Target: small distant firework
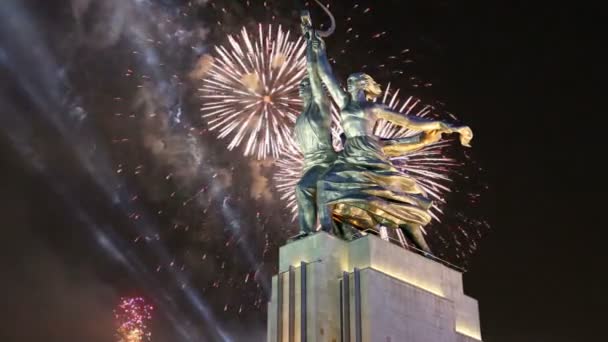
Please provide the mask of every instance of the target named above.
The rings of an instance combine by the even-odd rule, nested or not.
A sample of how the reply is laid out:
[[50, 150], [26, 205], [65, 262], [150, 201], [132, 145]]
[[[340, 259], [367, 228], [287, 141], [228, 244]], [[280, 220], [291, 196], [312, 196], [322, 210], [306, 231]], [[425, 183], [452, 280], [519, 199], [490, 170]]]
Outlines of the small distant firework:
[[[440, 220], [438, 215], [441, 211], [441, 206], [445, 203], [444, 194], [450, 191], [449, 183], [451, 182], [450, 175], [454, 168], [460, 165], [454, 158], [449, 157], [447, 150], [450, 145], [450, 141], [442, 141], [428, 145], [417, 151], [409, 152], [391, 159], [395, 167], [417, 181], [417, 182], [435, 202], [431, 214], [436, 220]], [[296, 152], [285, 152], [276, 163], [278, 169], [275, 178], [276, 187], [287, 207], [293, 215], [294, 221], [297, 216], [297, 208], [295, 196], [295, 187], [302, 174], [303, 163], [302, 154], [295, 148]], [[390, 97], [390, 84], [389, 84], [380, 102], [392, 109], [404, 114], [423, 118], [431, 114], [432, 107], [428, 105], [424, 106], [420, 104], [420, 101], [410, 96], [404, 102], [398, 98], [399, 92], [398, 88]], [[420, 132], [397, 126], [386, 121], [379, 121], [375, 128], [374, 134], [382, 138], [397, 138], [410, 137]], [[336, 150], [341, 150], [341, 145], [338, 138], [342, 131], [337, 114], [337, 110], [334, 105], [332, 109], [332, 129]]]
[[151, 320], [152, 316], [153, 307], [145, 302], [144, 298], [138, 297], [132, 297], [128, 298], [122, 298], [120, 303], [114, 314], [118, 325], [117, 334], [118, 342], [133, 342], [150, 341], [151, 333], [148, 329], [147, 322]]
[[270, 156], [276, 159], [283, 150], [292, 148], [292, 128], [302, 104], [298, 94], [298, 86], [305, 74], [305, 44], [301, 36], [292, 41], [290, 31], [284, 32], [280, 25], [274, 29], [272, 25], [268, 25], [266, 30], [259, 23], [257, 35], [252, 36], [244, 27], [239, 36], [228, 35], [228, 46], [217, 46], [212, 67], [207, 73], [199, 90], [203, 101], [201, 109], [211, 131], [218, 131], [218, 138], [232, 137], [227, 149], [231, 150], [243, 143], [245, 144], [244, 155], [263, 159]]

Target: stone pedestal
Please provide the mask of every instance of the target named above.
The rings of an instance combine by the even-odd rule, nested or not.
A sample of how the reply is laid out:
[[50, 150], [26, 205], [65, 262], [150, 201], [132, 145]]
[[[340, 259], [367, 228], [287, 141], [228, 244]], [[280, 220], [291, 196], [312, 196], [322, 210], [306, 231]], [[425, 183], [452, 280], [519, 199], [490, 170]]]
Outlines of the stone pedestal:
[[349, 242], [344, 241], [325, 233], [321, 232], [281, 247], [279, 261], [279, 272], [272, 280], [272, 294], [268, 309], [268, 342], [465, 342], [481, 341], [477, 301], [463, 294], [462, 273], [371, 235]]

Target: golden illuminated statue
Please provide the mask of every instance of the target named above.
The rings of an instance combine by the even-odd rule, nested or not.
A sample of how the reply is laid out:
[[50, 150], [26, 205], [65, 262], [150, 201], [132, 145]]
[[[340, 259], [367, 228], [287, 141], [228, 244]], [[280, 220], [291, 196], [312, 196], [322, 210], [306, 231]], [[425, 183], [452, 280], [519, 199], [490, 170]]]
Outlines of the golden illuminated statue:
[[[324, 42], [320, 37], [313, 35], [311, 42], [316, 59], [314, 65], [321, 79], [340, 109], [340, 118], [346, 139], [343, 150], [332, 166], [317, 183], [317, 210], [322, 229], [326, 231], [338, 231], [340, 226], [335, 223], [347, 224], [362, 229], [374, 228], [379, 225], [401, 229], [419, 249], [430, 252], [420, 228], [432, 220], [428, 210], [432, 204], [415, 180], [396, 169], [388, 159], [389, 155], [399, 154], [439, 140], [444, 133], [459, 133], [462, 145], [467, 146], [472, 138], [472, 131], [467, 126], [454, 126], [441, 121], [421, 121], [393, 111], [386, 107], [372, 102], [382, 93], [381, 88], [368, 74], [356, 73], [349, 76], [347, 82], [347, 92], [342, 89], [333, 74], [326, 55]], [[385, 120], [395, 125], [423, 132], [417, 141], [403, 143], [387, 144], [373, 134], [373, 130], [378, 120]]]
[[[302, 237], [314, 231], [319, 220], [323, 230], [334, 233], [344, 238], [352, 238], [351, 226], [363, 230], [382, 225], [389, 228], [400, 229], [419, 249], [430, 252], [420, 228], [431, 221], [429, 210], [432, 203], [415, 180], [396, 169], [388, 158], [417, 150], [429, 144], [439, 141], [444, 133], [459, 133], [461, 143], [468, 147], [473, 133], [467, 126], [455, 126], [439, 121], [421, 121], [393, 111], [386, 107], [373, 102], [382, 92], [380, 86], [368, 74], [356, 73], [348, 77], [346, 93], [340, 86], [333, 74], [327, 58], [322, 37], [330, 35], [335, 27], [333, 16], [331, 28], [325, 32], [313, 31], [309, 14], [305, 11], [302, 17], [302, 28], [307, 41], [307, 65], [308, 77], [301, 82], [300, 93], [305, 106], [295, 125], [295, 139], [304, 155], [304, 171], [296, 189], [300, 229], [300, 234], [294, 238]], [[321, 81], [325, 84], [330, 94], [340, 109], [340, 120], [344, 130], [343, 151], [337, 153], [333, 150], [330, 129], [331, 120], [329, 108], [329, 100], [324, 94]], [[390, 140], [381, 140], [372, 133], [378, 120], [384, 120], [421, 133], [412, 137]]]

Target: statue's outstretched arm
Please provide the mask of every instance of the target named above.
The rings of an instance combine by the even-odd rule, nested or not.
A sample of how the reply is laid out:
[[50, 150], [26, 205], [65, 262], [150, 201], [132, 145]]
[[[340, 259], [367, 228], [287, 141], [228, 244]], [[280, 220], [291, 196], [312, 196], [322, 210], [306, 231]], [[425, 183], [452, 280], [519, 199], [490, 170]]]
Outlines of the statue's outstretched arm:
[[441, 138], [441, 134], [437, 131], [431, 131], [427, 132], [422, 132], [410, 137], [391, 139], [382, 139], [382, 152], [389, 157], [394, 157], [417, 151], [429, 145], [439, 141]]
[[450, 125], [441, 121], [427, 121], [417, 120], [400, 113], [391, 110], [383, 106], [377, 106], [375, 110], [376, 114], [379, 119], [383, 119], [392, 123], [396, 125], [400, 126], [414, 130], [424, 131], [439, 130], [446, 130], [451, 128]]
[[465, 146], [470, 146], [469, 143], [473, 136], [472, 130], [467, 126], [456, 126], [440, 121], [423, 120], [419, 118], [413, 118], [391, 110], [383, 106], [376, 106], [375, 111], [376, 115], [379, 119], [383, 119], [396, 125], [415, 130], [426, 132], [435, 131], [440, 134], [447, 133], [459, 133], [461, 144]]
[[312, 42], [314, 51], [316, 52], [317, 58], [317, 70], [320, 78], [327, 87], [330, 94], [336, 103], [341, 109], [347, 106], [348, 100], [348, 95], [340, 86], [334, 75], [326, 54], [325, 44], [319, 36], [314, 37]]

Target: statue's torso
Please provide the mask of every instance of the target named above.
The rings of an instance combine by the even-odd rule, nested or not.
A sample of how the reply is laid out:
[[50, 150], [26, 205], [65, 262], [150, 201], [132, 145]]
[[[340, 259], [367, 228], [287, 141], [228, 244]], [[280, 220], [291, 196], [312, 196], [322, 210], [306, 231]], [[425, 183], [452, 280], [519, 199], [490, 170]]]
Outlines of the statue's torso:
[[376, 117], [374, 111], [374, 103], [363, 103], [355, 101], [350, 101], [345, 108], [342, 109], [341, 114], [341, 123], [347, 138], [351, 138], [361, 136], [373, 136], [373, 131], [376, 121]]
[[295, 140], [304, 156], [321, 151], [333, 151], [332, 138], [330, 129], [331, 121], [331, 116], [329, 112], [329, 105], [322, 109], [315, 103], [306, 107], [296, 120], [294, 129], [295, 135]]

